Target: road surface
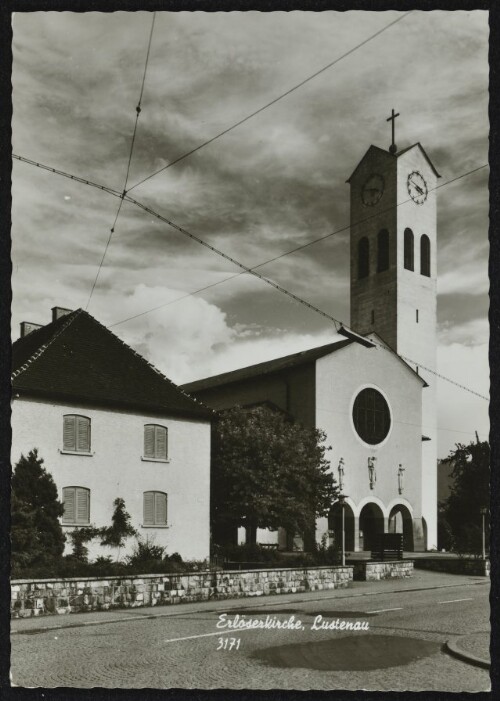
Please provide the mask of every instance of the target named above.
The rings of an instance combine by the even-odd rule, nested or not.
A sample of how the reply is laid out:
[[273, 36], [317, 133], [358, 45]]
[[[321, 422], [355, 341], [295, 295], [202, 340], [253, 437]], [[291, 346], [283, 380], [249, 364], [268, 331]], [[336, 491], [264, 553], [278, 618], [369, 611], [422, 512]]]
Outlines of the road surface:
[[[490, 687], [489, 672], [452, 657], [444, 650], [444, 643], [453, 636], [489, 630], [489, 588], [486, 578], [432, 575], [447, 585], [420, 589], [416, 580], [414, 589], [396, 591], [399, 582], [355, 583], [353, 589], [203, 603], [153, 609], [140, 609], [13, 621], [11, 669], [13, 685], [35, 687], [199, 688], [328, 690], [332, 689], [476, 691], [487, 691]], [[229, 629], [228, 622], [246, 627]]]

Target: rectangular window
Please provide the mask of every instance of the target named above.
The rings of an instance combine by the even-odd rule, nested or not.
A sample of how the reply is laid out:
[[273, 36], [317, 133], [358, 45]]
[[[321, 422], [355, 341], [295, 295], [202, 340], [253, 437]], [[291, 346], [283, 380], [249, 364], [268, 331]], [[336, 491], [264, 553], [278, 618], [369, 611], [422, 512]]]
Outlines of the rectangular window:
[[62, 519], [63, 524], [70, 524], [87, 525], [90, 521], [90, 490], [82, 487], [67, 487], [63, 489], [63, 499], [64, 513]]
[[419, 311], [420, 310], [416, 309], [416, 323], [419, 323]]
[[143, 525], [156, 526], [163, 526], [167, 525], [167, 494], [160, 492], [149, 491], [143, 493]]
[[168, 450], [168, 433], [166, 427], [158, 425], [151, 424], [144, 426], [144, 458], [158, 460], [167, 460]]
[[82, 452], [89, 453], [91, 448], [91, 423], [90, 418], [78, 415], [65, 415], [63, 422], [63, 450], [74, 452]]

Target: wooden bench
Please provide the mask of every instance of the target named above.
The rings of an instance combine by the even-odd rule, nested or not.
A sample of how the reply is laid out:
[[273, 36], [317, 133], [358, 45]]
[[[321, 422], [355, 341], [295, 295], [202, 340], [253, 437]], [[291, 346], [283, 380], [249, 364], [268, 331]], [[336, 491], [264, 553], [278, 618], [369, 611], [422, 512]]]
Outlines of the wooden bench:
[[374, 547], [371, 552], [371, 559], [380, 561], [389, 560], [403, 560], [403, 534], [393, 533], [384, 533], [382, 534], [377, 534], [374, 538]]

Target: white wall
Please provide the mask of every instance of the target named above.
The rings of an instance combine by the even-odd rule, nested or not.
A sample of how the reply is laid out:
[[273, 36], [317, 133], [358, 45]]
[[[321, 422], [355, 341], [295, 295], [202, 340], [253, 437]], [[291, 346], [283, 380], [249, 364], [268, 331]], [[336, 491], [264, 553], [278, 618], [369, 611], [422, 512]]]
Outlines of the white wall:
[[[55, 480], [61, 501], [64, 486], [81, 486], [91, 490], [90, 523], [98, 527], [111, 525], [114, 498], [119, 497], [124, 499], [133, 524], [142, 538], [152, 538], [156, 544], [165, 546], [168, 554], [179, 552], [184, 559], [206, 559], [209, 555], [210, 423], [203, 421], [175, 418], [164, 418], [147, 414], [142, 415], [126, 412], [59, 404], [16, 397], [12, 407], [12, 446], [11, 459], [14, 467], [21, 454], [37, 448], [47, 470]], [[62, 454], [63, 414], [77, 413], [91, 418], [91, 456]], [[168, 427], [169, 462], [143, 461], [143, 428], [145, 423], [157, 423]], [[168, 493], [168, 527], [143, 527], [143, 492], [151, 490]], [[116, 554], [113, 550], [91, 543], [90, 551], [91, 559], [97, 555]], [[123, 554], [130, 551], [135, 539], [129, 540]], [[64, 525], [63, 530], [68, 533], [72, 528]]]

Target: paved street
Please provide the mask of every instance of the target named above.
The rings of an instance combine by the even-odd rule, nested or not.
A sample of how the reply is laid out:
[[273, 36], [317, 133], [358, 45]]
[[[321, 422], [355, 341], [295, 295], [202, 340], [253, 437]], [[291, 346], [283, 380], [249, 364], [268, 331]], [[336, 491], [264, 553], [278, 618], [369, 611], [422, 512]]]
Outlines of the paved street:
[[[413, 579], [357, 584], [347, 590], [204, 603], [154, 609], [140, 609], [12, 621], [12, 679], [19, 686], [68, 686], [79, 687], [162, 688], [335, 689], [483, 691], [489, 689], [489, 672], [448, 655], [442, 645], [453, 636], [489, 631], [489, 583], [487, 579], [416, 571]], [[219, 621], [248, 622], [275, 627], [232, 630], [216, 627]], [[342, 624], [350, 623], [354, 628], [340, 630]], [[324, 630], [323, 623], [338, 627]]]

